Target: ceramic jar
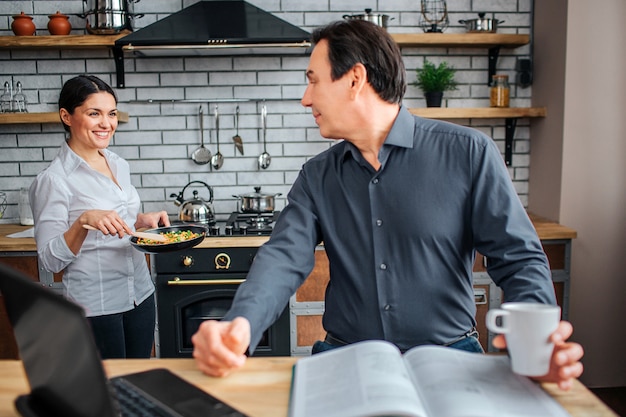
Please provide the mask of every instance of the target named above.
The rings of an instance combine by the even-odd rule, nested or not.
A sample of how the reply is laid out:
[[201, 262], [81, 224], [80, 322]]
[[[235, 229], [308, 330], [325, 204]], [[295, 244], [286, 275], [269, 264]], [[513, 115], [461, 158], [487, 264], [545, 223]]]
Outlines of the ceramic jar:
[[14, 20], [11, 25], [11, 28], [15, 35], [20, 36], [34, 36], [36, 28], [32, 17], [27, 15], [22, 11], [20, 15], [16, 15], [12, 16]]
[[66, 35], [70, 34], [72, 27], [69, 21], [69, 16], [62, 14], [58, 11], [53, 15], [49, 15], [49, 21], [47, 27], [51, 35]]

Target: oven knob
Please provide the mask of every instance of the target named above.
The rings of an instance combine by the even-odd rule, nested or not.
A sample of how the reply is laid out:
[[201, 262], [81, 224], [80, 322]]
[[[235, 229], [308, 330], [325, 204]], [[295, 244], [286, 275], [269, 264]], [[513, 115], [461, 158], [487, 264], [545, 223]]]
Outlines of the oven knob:
[[248, 226], [246, 225], [241, 225], [240, 228], [240, 234], [243, 235], [247, 235], [248, 233]]
[[188, 267], [192, 266], [194, 262], [192, 257], [190, 256], [184, 256], [182, 262], [184, 266]]
[[217, 225], [212, 225], [210, 228], [210, 235], [213, 236], [219, 236], [220, 231], [220, 227]]
[[232, 236], [233, 234], [233, 226], [231, 225], [226, 225], [225, 228], [224, 233], [225, 231], [225, 235]]
[[229, 255], [223, 252], [216, 255], [214, 260], [215, 262], [215, 268], [219, 270], [220, 269], [229, 269], [230, 267], [231, 260]]

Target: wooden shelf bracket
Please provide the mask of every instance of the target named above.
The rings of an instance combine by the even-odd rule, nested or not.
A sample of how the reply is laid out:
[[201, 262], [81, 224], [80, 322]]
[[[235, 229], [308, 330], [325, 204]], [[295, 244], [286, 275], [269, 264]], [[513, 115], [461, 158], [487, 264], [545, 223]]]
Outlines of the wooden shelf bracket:
[[497, 67], [497, 63], [499, 55], [500, 50], [500, 46], [495, 46], [488, 49], [488, 80], [487, 85], [491, 85], [493, 77], [496, 73]]
[[124, 58], [123, 51], [121, 46], [112, 46], [112, 52], [113, 52], [116, 71], [117, 88], [125, 88], [125, 75]]
[[517, 122], [518, 118], [505, 118], [505, 152], [504, 156], [506, 165], [510, 166], [512, 162], [514, 136]]

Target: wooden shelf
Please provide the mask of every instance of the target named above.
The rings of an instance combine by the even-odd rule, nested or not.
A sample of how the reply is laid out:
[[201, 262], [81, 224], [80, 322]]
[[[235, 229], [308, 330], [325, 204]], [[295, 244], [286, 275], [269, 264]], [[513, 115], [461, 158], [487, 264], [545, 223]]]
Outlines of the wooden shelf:
[[[530, 40], [529, 35], [517, 34], [482, 33], [420, 33], [414, 34], [390, 34], [400, 46], [447, 47], [464, 47], [481, 48], [498, 46], [508, 48], [514, 48], [528, 44]], [[50, 35], [38, 36], [0, 36], [0, 48], [20, 49], [41, 48], [71, 49], [84, 48], [113, 47], [116, 40], [130, 33], [130, 31], [123, 31], [118, 34], [112, 35], [64, 35], [54, 36]]]
[[[44, 113], [0, 113], [0, 125], [9, 124], [25, 124], [48, 123], [61, 123], [60, 121], [58, 112], [46, 112]], [[120, 123], [126, 123], [129, 119], [128, 113], [124, 112], [119, 112], [118, 119]]]
[[438, 108], [432, 108], [410, 108], [409, 111], [413, 114], [422, 117], [440, 119], [474, 119], [478, 118], [482, 119], [505, 118], [525, 118], [546, 117], [547, 111], [545, 107], [517, 108]]
[[50, 35], [46, 36], [0, 36], [0, 48], [15, 49], [36, 49], [40, 48], [59, 49], [92, 49], [113, 47], [116, 40], [130, 33], [130, 31], [123, 31], [118, 34], [112, 35], [58, 35], [54, 36]]
[[438, 33], [396, 34], [390, 34], [400, 46], [413, 47], [460, 47], [483, 48], [495, 47], [516, 48], [528, 44], [531, 36], [522, 34], [477, 33]]
[[486, 119], [501, 118], [505, 119], [505, 146], [504, 159], [507, 166], [511, 165], [512, 161], [513, 147], [513, 143], [517, 119], [522, 118], [527, 118], [546, 117], [547, 111], [545, 107], [517, 108], [490, 108], [410, 108], [409, 111], [413, 114], [422, 117], [436, 119]]

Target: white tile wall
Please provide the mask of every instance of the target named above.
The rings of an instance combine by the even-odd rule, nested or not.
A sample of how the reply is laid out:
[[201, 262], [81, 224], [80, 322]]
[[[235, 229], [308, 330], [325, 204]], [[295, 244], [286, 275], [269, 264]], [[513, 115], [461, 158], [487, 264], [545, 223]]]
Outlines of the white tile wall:
[[[137, 59], [127, 56], [125, 60], [127, 89], [117, 89], [120, 109], [131, 114], [129, 123], [121, 124], [110, 148], [131, 162], [134, 183], [141, 195], [145, 210], [166, 210], [173, 215], [178, 211], [169, 195], [179, 191], [191, 180], [201, 180], [214, 187], [214, 205], [220, 219], [238, 207], [232, 195], [253, 191], [252, 186], [262, 185], [265, 192], [284, 193], [276, 202], [280, 209], [300, 167], [308, 159], [334, 143], [321, 138], [310, 114], [298, 102], [306, 86], [304, 73], [309, 57], [212, 57]], [[97, 75], [116, 87], [115, 64], [108, 50], [52, 50], [0, 50], [0, 86], [6, 81], [22, 82], [31, 112], [55, 111], [60, 88], [67, 78], [86, 72]], [[54, 156], [65, 135], [61, 125], [0, 125], [0, 190], [7, 192], [9, 204], [5, 217], [16, 217], [19, 187], [28, 187], [34, 177]], [[393, 33], [419, 32], [419, 0], [368, 0], [357, 3], [350, 0], [248, 0], [253, 4], [307, 30], [349, 14], [361, 14], [366, 7], [390, 15], [389, 31]], [[445, 93], [444, 107], [488, 106], [487, 71], [487, 51], [482, 49], [404, 48], [409, 82], [415, 79], [415, 68], [420, 67], [426, 57], [436, 62], [446, 60], [458, 70], [459, 90]], [[509, 33], [530, 33], [531, 0], [447, 0], [450, 22], [447, 32], [465, 32], [457, 20], [474, 18], [479, 11], [492, 12], [503, 21], [499, 31]], [[13, 15], [22, 11], [34, 17], [38, 35], [47, 35], [47, 15], [60, 11], [69, 15], [74, 34], [84, 34], [85, 20], [75, 15], [85, 12], [83, 0], [49, 1], [0, 1], [0, 36], [13, 36], [10, 27]], [[196, 165], [189, 156], [200, 144], [197, 115], [199, 105], [187, 103], [143, 103], [149, 100], [202, 99], [205, 116], [205, 143], [213, 153], [216, 149], [212, 102], [219, 102], [221, 152], [227, 157], [222, 170], [210, 172], [209, 165]], [[523, 204], [527, 203], [529, 160], [529, 121], [523, 119], [518, 122], [511, 175]], [[135, 4], [135, 12], [146, 15], [133, 21], [136, 27], [143, 27], [195, 2], [191, 0], [144, 0]], [[268, 151], [272, 156], [272, 164], [267, 171], [258, 171], [256, 159], [262, 149], [259, 112], [262, 99], [268, 99]], [[484, 131], [504, 150], [504, 120], [456, 120]], [[508, 74], [514, 81], [516, 58], [529, 56], [529, 46], [501, 50], [497, 71]], [[240, 103], [239, 134], [243, 137], [245, 156], [236, 154], [233, 144], [235, 103], [218, 101], [234, 99], [251, 100]], [[533, 88], [521, 89], [513, 85], [511, 106], [529, 106]], [[409, 86], [405, 102], [410, 107], [422, 107], [426, 104], [416, 87]], [[208, 191], [199, 189], [200, 195], [208, 199]]]

